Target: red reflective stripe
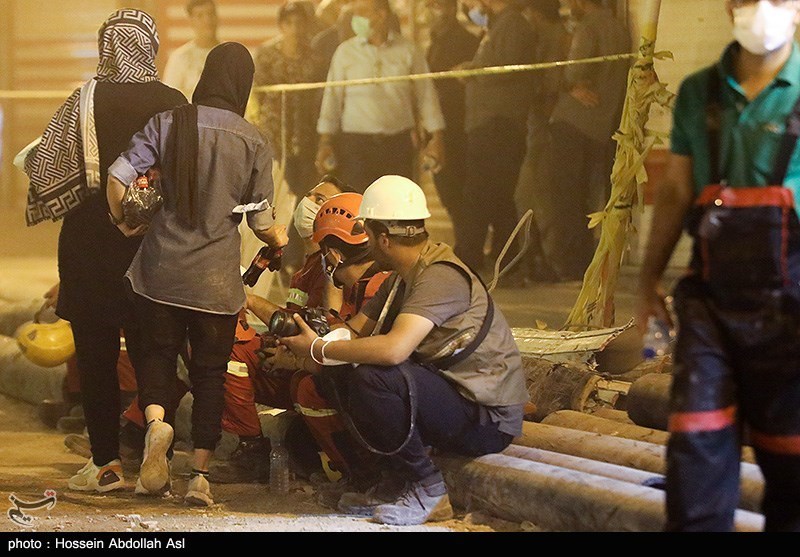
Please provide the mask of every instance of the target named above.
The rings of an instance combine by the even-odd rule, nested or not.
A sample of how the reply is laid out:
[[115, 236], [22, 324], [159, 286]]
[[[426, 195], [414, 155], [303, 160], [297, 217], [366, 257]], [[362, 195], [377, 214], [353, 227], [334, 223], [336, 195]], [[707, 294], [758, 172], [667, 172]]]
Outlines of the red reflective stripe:
[[690, 412], [674, 413], [669, 416], [668, 430], [673, 433], [678, 432], [688, 433], [706, 431], [714, 431], [719, 430], [734, 424], [735, 420], [736, 408], [734, 405], [723, 409], [701, 412]]
[[752, 430], [749, 433], [751, 443], [759, 448], [769, 452], [779, 454], [800, 455], [800, 435], [772, 435]]
[[763, 206], [784, 207], [794, 207], [794, 203], [792, 191], [782, 186], [771, 186], [738, 188], [724, 187], [720, 185], [710, 185], [705, 187], [695, 201], [695, 205], [711, 205], [720, 200], [722, 206], [739, 208]]

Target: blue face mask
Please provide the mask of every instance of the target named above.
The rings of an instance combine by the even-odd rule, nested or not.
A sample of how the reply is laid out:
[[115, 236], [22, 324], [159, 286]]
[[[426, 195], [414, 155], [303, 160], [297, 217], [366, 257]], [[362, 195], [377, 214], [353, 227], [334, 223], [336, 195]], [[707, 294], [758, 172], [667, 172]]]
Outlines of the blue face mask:
[[476, 25], [480, 27], [484, 28], [488, 27], [488, 15], [484, 13], [481, 7], [477, 6], [469, 10], [468, 15], [469, 19]]
[[370, 20], [364, 16], [353, 15], [351, 21], [351, 27], [355, 35], [358, 37], [365, 39], [369, 38], [371, 33], [371, 29]]

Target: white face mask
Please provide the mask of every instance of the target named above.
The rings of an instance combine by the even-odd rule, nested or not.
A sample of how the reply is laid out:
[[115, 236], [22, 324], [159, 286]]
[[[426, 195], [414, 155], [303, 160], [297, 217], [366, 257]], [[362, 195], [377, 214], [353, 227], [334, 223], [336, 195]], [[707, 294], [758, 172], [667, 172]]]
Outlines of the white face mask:
[[796, 10], [788, 5], [775, 5], [768, 0], [761, 0], [755, 4], [750, 4], [739, 7], [733, 9], [734, 25], [733, 33], [735, 38], [744, 49], [756, 55], [763, 55], [776, 50], [784, 45], [793, 38], [796, 26], [794, 22]]
[[310, 238], [313, 234], [313, 226], [316, 215], [320, 207], [317, 203], [308, 197], [303, 197], [300, 201], [295, 209], [293, 216], [293, 222], [296, 230], [301, 238], [305, 239]]

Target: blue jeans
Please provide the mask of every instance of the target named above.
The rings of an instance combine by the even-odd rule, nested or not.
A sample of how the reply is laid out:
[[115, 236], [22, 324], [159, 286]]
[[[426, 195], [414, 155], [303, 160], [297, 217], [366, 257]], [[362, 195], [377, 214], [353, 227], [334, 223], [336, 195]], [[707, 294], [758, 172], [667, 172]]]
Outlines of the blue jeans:
[[367, 442], [377, 449], [387, 452], [397, 449], [408, 436], [410, 418], [409, 409], [409, 385], [402, 370], [407, 371], [413, 382], [416, 398], [415, 428], [404, 448], [390, 458], [394, 467], [404, 472], [409, 480], [418, 481], [438, 472], [426, 448], [432, 447], [438, 450], [468, 456], [476, 456], [503, 451], [511, 442], [514, 436], [499, 431], [496, 424], [490, 420], [485, 408], [463, 397], [451, 383], [433, 369], [408, 360], [397, 366], [360, 365], [347, 371], [347, 392], [343, 402], [354, 423]]

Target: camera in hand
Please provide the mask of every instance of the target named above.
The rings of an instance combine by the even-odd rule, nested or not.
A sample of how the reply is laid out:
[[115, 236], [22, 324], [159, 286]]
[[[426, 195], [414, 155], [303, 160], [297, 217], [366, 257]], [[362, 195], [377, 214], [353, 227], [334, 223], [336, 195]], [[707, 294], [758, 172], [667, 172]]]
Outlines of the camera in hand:
[[[273, 314], [269, 321], [268, 327], [270, 333], [278, 337], [287, 337], [294, 336], [300, 333], [300, 328], [293, 318], [294, 312], [283, 310], [277, 310]], [[309, 326], [318, 336], [323, 336], [330, 331], [330, 327], [324, 313], [324, 310], [320, 308], [302, 308], [296, 312]]]

